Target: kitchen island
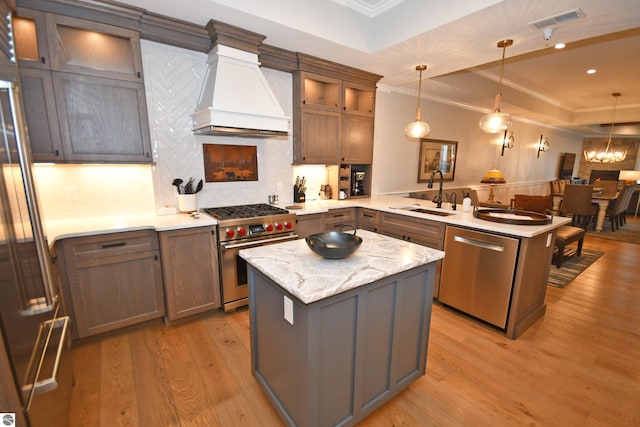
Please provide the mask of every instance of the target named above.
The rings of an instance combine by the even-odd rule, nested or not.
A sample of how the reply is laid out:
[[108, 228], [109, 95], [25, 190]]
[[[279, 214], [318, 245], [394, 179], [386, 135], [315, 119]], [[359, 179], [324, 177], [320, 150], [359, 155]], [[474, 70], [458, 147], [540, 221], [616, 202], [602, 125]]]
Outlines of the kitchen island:
[[436, 261], [445, 257], [441, 251], [361, 230], [363, 242], [359, 250], [349, 258], [338, 260], [324, 259], [312, 253], [303, 239], [262, 247], [241, 250], [240, 255], [248, 262], [252, 373], [287, 424], [305, 426], [353, 425], [392, 398], [425, 373], [427, 349]]

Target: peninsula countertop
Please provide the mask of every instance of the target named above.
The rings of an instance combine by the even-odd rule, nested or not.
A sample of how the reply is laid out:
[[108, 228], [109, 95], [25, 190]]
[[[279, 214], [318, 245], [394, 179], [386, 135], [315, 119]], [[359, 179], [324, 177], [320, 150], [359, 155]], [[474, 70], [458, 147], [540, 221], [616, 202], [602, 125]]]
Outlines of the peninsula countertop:
[[[298, 215], [306, 215], [318, 213], [324, 213], [331, 209], [354, 207], [359, 207], [400, 214], [413, 218], [433, 220], [447, 224], [471, 228], [484, 231], [528, 238], [543, 234], [570, 222], [570, 218], [554, 216], [550, 224], [540, 225], [515, 225], [489, 221], [473, 217], [473, 212], [463, 212], [461, 203], [457, 205], [457, 209], [436, 208], [434, 203], [428, 200], [417, 199], [399, 195], [375, 195], [368, 198], [358, 198], [342, 200], [316, 200], [303, 203], [293, 203], [280, 206], [287, 208], [294, 205], [298, 209], [290, 209], [290, 212], [294, 212]], [[445, 216], [409, 211], [411, 207], [421, 208], [451, 214]]]
[[240, 250], [240, 256], [270, 279], [304, 303], [308, 304], [381, 279], [406, 270], [440, 260], [444, 257], [445, 252], [359, 229], [357, 233], [363, 240], [359, 250], [346, 259], [325, 259], [313, 253], [308, 247], [304, 239]]

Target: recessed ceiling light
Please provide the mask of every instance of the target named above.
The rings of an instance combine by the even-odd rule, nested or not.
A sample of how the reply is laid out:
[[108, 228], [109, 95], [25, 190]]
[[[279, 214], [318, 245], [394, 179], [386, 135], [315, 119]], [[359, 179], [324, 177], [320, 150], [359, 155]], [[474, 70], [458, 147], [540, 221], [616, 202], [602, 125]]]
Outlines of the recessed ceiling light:
[[558, 43], [553, 46], [557, 49], [562, 49], [566, 47], [565, 43]]
[[588, 69], [587, 72], [587, 74], [595, 74], [596, 72], [596, 70], [594, 69]]

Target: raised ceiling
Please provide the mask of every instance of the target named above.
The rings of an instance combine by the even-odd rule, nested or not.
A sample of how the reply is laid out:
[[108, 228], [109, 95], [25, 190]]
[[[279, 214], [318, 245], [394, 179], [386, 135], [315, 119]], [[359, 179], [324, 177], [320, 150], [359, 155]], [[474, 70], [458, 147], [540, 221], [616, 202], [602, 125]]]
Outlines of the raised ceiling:
[[[519, 119], [567, 129], [587, 135], [605, 134], [609, 132], [598, 125], [612, 122], [613, 92], [621, 92], [615, 122], [640, 122], [640, 6], [637, 0], [460, 0], [434, 1], [412, 0], [192, 0], [183, 3], [171, 0], [127, 0], [126, 3], [168, 16], [203, 25], [211, 18], [266, 35], [265, 43], [294, 51], [299, 51], [383, 75], [380, 84], [415, 92], [417, 88], [416, 64], [428, 64], [424, 74], [423, 95], [480, 111], [490, 111], [496, 93], [501, 50], [496, 47], [497, 40], [512, 38], [515, 44], [507, 49], [502, 109]], [[542, 29], [536, 29], [529, 23], [579, 8], [585, 16], [575, 21], [555, 25], [550, 43], [546, 44]], [[568, 43], [564, 50], [555, 50], [551, 45], [557, 42]], [[597, 68], [597, 74], [586, 75], [587, 68]], [[640, 134], [639, 130], [629, 127], [631, 134]]]

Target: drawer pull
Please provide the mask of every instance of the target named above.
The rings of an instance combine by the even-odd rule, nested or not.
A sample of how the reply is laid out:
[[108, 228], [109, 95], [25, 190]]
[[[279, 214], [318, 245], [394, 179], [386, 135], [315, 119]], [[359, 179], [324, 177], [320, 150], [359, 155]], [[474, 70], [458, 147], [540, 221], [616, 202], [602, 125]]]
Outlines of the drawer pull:
[[104, 249], [118, 247], [122, 247], [126, 245], [126, 242], [119, 242], [115, 243], [103, 244], [102, 247]]

